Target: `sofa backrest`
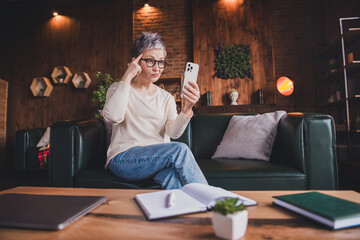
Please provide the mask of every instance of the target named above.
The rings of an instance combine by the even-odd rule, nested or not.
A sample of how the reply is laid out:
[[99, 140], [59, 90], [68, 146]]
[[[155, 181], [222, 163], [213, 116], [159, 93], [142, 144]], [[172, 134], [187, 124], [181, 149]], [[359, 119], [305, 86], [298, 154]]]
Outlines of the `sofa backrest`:
[[210, 158], [215, 152], [218, 145], [220, 144], [229, 122], [232, 116], [228, 115], [199, 115], [192, 118], [191, 122], [192, 132], [192, 144], [191, 148], [195, 158], [198, 159], [205, 159]]
[[315, 113], [289, 113], [280, 120], [277, 134], [272, 153], [271, 160], [281, 164], [290, 166], [303, 172], [307, 175], [308, 189], [338, 189], [338, 178], [336, 152], [336, 137], [334, 120], [331, 116]]
[[69, 121], [57, 122], [51, 126], [50, 140], [51, 144], [50, 179], [51, 186], [73, 186], [73, 177], [75, 174], [83, 169], [91, 167], [99, 167], [104, 168], [106, 156], [105, 137], [105, 129], [103, 123], [99, 120], [88, 120], [86, 121]]
[[180, 142], [184, 143], [188, 145], [191, 150], [192, 148], [192, 132], [191, 134], [192, 128], [191, 123], [189, 123], [181, 137], [177, 139], [171, 139], [171, 141]]

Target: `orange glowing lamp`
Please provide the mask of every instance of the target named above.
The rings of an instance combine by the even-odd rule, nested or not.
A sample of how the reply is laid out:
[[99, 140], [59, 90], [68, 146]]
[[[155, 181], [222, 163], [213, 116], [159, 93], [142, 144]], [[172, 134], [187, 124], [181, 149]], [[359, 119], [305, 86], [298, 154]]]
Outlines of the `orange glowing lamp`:
[[289, 96], [293, 93], [294, 89], [294, 86], [293, 81], [288, 78], [288, 77], [283, 76], [279, 78], [278, 79], [276, 85], [278, 90], [281, 94], [285, 96]]

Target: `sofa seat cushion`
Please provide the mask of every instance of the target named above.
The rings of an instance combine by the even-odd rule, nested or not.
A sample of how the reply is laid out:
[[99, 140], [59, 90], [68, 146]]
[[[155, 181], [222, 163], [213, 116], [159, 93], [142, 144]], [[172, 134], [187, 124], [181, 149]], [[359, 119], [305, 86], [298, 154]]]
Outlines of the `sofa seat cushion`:
[[217, 178], [221, 177], [234, 178], [244, 177], [248, 178], [263, 177], [297, 177], [305, 177], [305, 174], [293, 168], [278, 164], [270, 162], [265, 162], [261, 160], [237, 159], [202, 159], [197, 161], [205, 175], [209, 178]]
[[[260, 160], [238, 159], [199, 159], [197, 161], [206, 178], [211, 185], [222, 187], [229, 190], [272, 190], [276, 189], [281, 190], [289, 190], [306, 189], [307, 183], [306, 175], [298, 170], [293, 168], [271, 162], [268, 162]], [[285, 182], [284, 179], [288, 179]]]
[[[26, 152], [25, 165], [25, 171], [48, 171], [48, 164], [50, 157], [46, 155], [46, 156], [47, 157], [40, 159], [44, 161], [40, 161], [39, 157], [39, 153], [43, 152], [45, 151], [41, 150], [41, 147], [29, 147]], [[46, 161], [43, 160], [46, 159]], [[43, 163], [43, 165], [40, 164]]]
[[120, 178], [116, 176], [109, 171], [104, 169], [97, 168], [97, 169], [93, 168], [89, 168], [78, 173], [74, 178], [75, 183], [76, 187], [81, 187], [104, 188], [114, 188], [127, 189], [131, 188], [136, 189], [161, 189], [161, 186], [152, 180], [145, 180], [137, 182], [128, 181]]

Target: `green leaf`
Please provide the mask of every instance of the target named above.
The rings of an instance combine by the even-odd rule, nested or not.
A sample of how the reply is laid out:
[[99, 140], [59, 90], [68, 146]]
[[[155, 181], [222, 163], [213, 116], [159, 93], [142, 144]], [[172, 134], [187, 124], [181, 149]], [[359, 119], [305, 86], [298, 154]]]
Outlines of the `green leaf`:
[[225, 198], [224, 200], [220, 201], [221, 200], [216, 201], [216, 203], [212, 210], [219, 213], [223, 215], [232, 214], [236, 212], [244, 210], [245, 208], [243, 203], [239, 204], [238, 203], [239, 199], [235, 198]]
[[[99, 84], [97, 88], [97, 89], [92, 92], [93, 96], [92, 101], [96, 103], [97, 103], [98, 110], [99, 109], [103, 109], [106, 99], [106, 94], [107, 90], [111, 85], [112, 83], [121, 81], [120, 80], [119, 78], [118, 78], [114, 80], [111, 76], [110, 74], [102, 74], [102, 73], [98, 71], [96, 74], [96, 78], [99, 80]], [[95, 115], [97, 116], [97, 112]]]

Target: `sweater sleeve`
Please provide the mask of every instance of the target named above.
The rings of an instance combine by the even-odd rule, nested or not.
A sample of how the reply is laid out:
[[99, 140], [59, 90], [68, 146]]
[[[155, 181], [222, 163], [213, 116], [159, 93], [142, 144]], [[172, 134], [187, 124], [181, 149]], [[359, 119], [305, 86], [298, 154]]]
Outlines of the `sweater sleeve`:
[[128, 104], [129, 99], [129, 95], [131, 87], [130, 84], [126, 83], [127, 82], [119, 81], [121, 82], [116, 82], [111, 85], [108, 89], [106, 95], [106, 101], [103, 110], [103, 115], [105, 120], [113, 124], [117, 124], [121, 123], [124, 119]]
[[167, 120], [165, 128], [166, 133], [170, 138], [175, 139], [180, 138], [187, 126], [192, 116], [188, 116], [182, 112], [178, 115], [177, 113], [175, 100], [172, 96], [170, 101], [169, 99], [169, 106], [167, 116]]

